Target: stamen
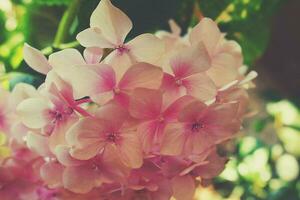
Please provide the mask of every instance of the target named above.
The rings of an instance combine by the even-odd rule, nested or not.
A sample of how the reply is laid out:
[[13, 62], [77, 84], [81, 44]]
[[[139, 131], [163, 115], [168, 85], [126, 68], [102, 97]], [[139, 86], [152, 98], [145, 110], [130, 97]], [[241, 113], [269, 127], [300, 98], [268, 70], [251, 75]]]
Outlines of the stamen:
[[114, 94], [119, 94], [120, 93], [120, 89], [118, 88], [114, 88], [113, 90]]
[[164, 121], [164, 117], [162, 116], [161, 115], [158, 119], [159, 122], [163, 122]]
[[129, 50], [124, 44], [120, 44], [122, 45], [119, 45], [115, 48], [120, 56], [121, 55], [124, 53], [128, 53], [129, 51]]
[[198, 122], [194, 123], [193, 123], [191, 128], [192, 132], [197, 132], [201, 129], [204, 128], [204, 125]]
[[66, 107], [62, 109], [58, 109], [50, 111], [49, 110], [49, 114], [52, 116], [53, 122], [54, 123], [55, 123], [59, 121], [61, 121], [67, 116], [71, 115], [74, 111], [71, 107]]
[[108, 133], [106, 136], [106, 141], [111, 143], [115, 143], [120, 139], [119, 134], [115, 132], [110, 132], [112, 133]]
[[181, 86], [182, 85], [182, 81], [183, 80], [179, 79], [175, 81], [176, 83], [176, 85]]

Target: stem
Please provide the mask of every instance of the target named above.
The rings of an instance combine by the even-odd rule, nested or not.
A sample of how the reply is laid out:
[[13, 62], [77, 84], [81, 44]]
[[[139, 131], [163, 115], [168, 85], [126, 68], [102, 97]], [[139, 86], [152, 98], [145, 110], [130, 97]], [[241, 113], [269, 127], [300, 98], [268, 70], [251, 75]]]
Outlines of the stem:
[[79, 8], [81, 1], [82, 0], [73, 0], [70, 4], [67, 9], [64, 13], [62, 18], [59, 24], [57, 33], [56, 34], [53, 45], [55, 47], [59, 47], [61, 43], [65, 42], [66, 39], [68, 35], [68, 31], [69, 31], [75, 17]]

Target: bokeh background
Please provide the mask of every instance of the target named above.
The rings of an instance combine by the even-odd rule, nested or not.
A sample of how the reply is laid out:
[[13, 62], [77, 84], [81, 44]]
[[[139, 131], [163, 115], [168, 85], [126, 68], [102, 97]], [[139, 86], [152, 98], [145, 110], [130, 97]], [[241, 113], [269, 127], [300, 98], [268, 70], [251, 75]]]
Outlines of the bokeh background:
[[[300, 43], [300, 0], [125, 0], [114, 0], [112, 2], [128, 14], [134, 23], [134, 28], [131, 33], [131, 38], [143, 32], [154, 32], [160, 29], [168, 29], [167, 21], [171, 18], [175, 19], [186, 33], [188, 27], [195, 25], [203, 16], [210, 17], [218, 22], [222, 31], [227, 32], [227, 38], [237, 40], [242, 47], [246, 65], [252, 70], [256, 70], [259, 74], [255, 82], [257, 87], [251, 90], [251, 110], [254, 115], [246, 120], [243, 131], [235, 141], [219, 147], [221, 153], [225, 153], [231, 157], [224, 172], [214, 180], [212, 186], [198, 189], [195, 199], [210, 200], [300, 200], [300, 178], [299, 174], [300, 154]], [[69, 47], [81, 49], [75, 39], [77, 33], [89, 26], [89, 16], [100, 0], [0, 0], [0, 81], [3, 88], [12, 89], [18, 82], [26, 82], [37, 86], [43, 81], [44, 77], [30, 69], [23, 61], [22, 50], [24, 42], [43, 50], [44, 55]]]

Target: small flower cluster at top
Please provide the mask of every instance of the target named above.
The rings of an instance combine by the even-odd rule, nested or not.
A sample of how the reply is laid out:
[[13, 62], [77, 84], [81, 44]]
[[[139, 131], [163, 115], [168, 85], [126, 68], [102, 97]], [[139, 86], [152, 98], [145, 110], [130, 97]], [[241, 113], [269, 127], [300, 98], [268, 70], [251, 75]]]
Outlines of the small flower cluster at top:
[[38, 72], [46, 75], [45, 81], [38, 89], [26, 84], [18, 84], [11, 93], [1, 90], [0, 107], [0, 127], [8, 139], [6, 143], [10, 149], [10, 156], [0, 159], [0, 195], [2, 200], [36, 200], [84, 199], [99, 200], [168, 200], [173, 196], [178, 200], [188, 200], [193, 198], [194, 191], [198, 183], [205, 185], [223, 170], [227, 159], [218, 155], [217, 145], [234, 137], [241, 128], [241, 122], [247, 113], [248, 97], [246, 89], [252, 85], [251, 81], [256, 75], [255, 71], [245, 74], [241, 49], [236, 42], [227, 40], [214, 21], [204, 18], [182, 38], [180, 29], [174, 21], [170, 21], [171, 32], [160, 31], [155, 34], [142, 34], [127, 42], [125, 40], [132, 27], [132, 22], [123, 12], [111, 4], [110, 0], [102, 0], [90, 17], [90, 27], [77, 35], [77, 39], [84, 48], [83, 56], [75, 49], [67, 49], [51, 54], [48, 59], [38, 50], [26, 44], [24, 48], [24, 58], [28, 65]]

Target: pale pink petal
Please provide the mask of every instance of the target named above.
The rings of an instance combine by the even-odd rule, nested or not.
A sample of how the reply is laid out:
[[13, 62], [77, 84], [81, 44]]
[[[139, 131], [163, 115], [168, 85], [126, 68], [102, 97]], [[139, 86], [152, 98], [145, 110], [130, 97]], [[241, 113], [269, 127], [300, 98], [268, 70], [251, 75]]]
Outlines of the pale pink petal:
[[41, 167], [40, 172], [41, 177], [46, 184], [51, 188], [61, 187], [62, 185], [62, 176], [64, 168], [62, 165], [57, 162], [53, 161], [55, 162], [50, 162], [46, 163]]
[[170, 105], [167, 108], [163, 113], [163, 116], [165, 120], [169, 122], [173, 122], [177, 120], [179, 114], [185, 106], [189, 104], [190, 103], [195, 100], [193, 97], [189, 96], [183, 96], [175, 101]]
[[73, 158], [84, 161], [91, 159], [100, 153], [103, 149], [105, 144], [104, 143], [100, 143], [97, 141], [93, 143], [92, 144], [91, 142], [89, 146], [86, 146], [82, 148], [71, 148], [70, 150], [70, 154]]
[[218, 50], [219, 53], [228, 53], [232, 55], [236, 61], [236, 66], [239, 67], [243, 65], [243, 58], [241, 46], [235, 41], [231, 40], [230, 41], [226, 40], [224, 40], [224, 43], [220, 44]]
[[117, 150], [116, 146], [111, 145], [107, 145], [104, 150], [101, 159], [102, 157], [102, 166], [101, 171], [102, 169], [101, 177], [103, 181], [109, 183], [113, 181], [118, 181], [122, 183], [126, 182], [128, 177], [131, 170], [130, 168], [125, 165], [124, 164], [121, 159], [118, 151]]
[[172, 190], [170, 182], [167, 180], [162, 180], [161, 182], [160, 180], [158, 184], [159, 186], [158, 190], [151, 193], [151, 196], [153, 200], [169, 200], [171, 198], [172, 194]]
[[238, 110], [238, 115], [237, 113], [238, 118], [239, 118], [243, 117], [247, 110], [249, 102], [249, 97], [247, 91], [243, 89], [239, 88], [233, 88], [223, 91], [219, 92], [217, 96], [217, 102], [224, 103], [238, 102], [239, 103]]
[[70, 150], [70, 148], [64, 145], [58, 145], [55, 149], [55, 154], [58, 161], [65, 166], [75, 166], [82, 165], [84, 161], [77, 160], [72, 157], [71, 156], [69, 152]]
[[200, 101], [193, 101], [193, 102], [189, 104], [185, 107], [184, 107], [182, 111], [179, 115], [179, 121], [184, 122], [193, 122], [197, 120], [203, 111], [204, 112], [207, 108], [207, 106], [203, 103]]
[[[47, 75], [45, 82], [45, 87], [46, 93], [50, 93], [50, 99], [55, 105], [59, 104], [63, 104], [62, 103], [70, 106], [74, 106], [74, 104], [76, 104], [73, 93], [73, 89], [70, 84], [69, 84], [62, 79], [52, 70]], [[49, 94], [45, 94], [48, 96], [49, 96]]]
[[47, 156], [51, 156], [51, 152], [48, 146], [48, 137], [44, 136], [41, 135], [36, 133], [30, 132], [28, 132], [26, 138], [26, 143], [28, 147], [28, 148], [42, 156], [47, 157]]
[[49, 138], [49, 147], [54, 154], [55, 152], [55, 148], [59, 145], [67, 145], [66, 136], [66, 134], [72, 125], [73, 125], [78, 121], [78, 117], [74, 115], [69, 117], [65, 120], [60, 123], [57, 123], [54, 129]]
[[229, 139], [235, 136], [235, 134], [239, 131], [241, 126], [241, 122], [238, 120], [231, 120], [233, 121], [226, 123], [228, 124], [220, 125], [209, 125], [206, 129], [207, 134], [211, 139], [212, 140], [217, 144]]
[[88, 67], [97, 73], [98, 77], [97, 83], [96, 83], [94, 91], [96, 93], [98, 93], [110, 91], [114, 89], [116, 85], [116, 75], [114, 70], [110, 65], [104, 64], [97, 64], [99, 65], [92, 66], [88, 66]]
[[103, 55], [103, 49], [96, 47], [89, 47], [85, 49], [83, 53], [84, 57], [85, 60], [87, 64], [96, 64], [100, 62]]
[[108, 64], [112, 66], [116, 74], [116, 80], [118, 81], [122, 78], [124, 74], [131, 66], [134, 62], [134, 61], [130, 56], [128, 53], [121, 53], [117, 51], [119, 50], [114, 50], [104, 59], [104, 63]]
[[216, 151], [213, 151], [208, 157], [208, 164], [203, 165], [198, 167], [193, 171], [202, 178], [205, 179], [209, 179], [213, 178], [217, 176], [224, 170], [227, 159], [219, 156]]
[[192, 96], [199, 100], [204, 102], [215, 98], [217, 94], [217, 89], [214, 83], [208, 76], [203, 73], [197, 73], [199, 74], [195, 74], [188, 77], [183, 80], [182, 83], [185, 87], [187, 90], [187, 94]]
[[147, 153], [151, 151], [155, 144], [156, 140], [157, 129], [158, 129], [159, 122], [155, 121], [146, 121], [148, 122], [140, 123], [137, 129], [137, 133], [140, 135], [143, 148], [143, 150]]
[[51, 69], [52, 68], [49, 63], [47, 59], [43, 54], [43, 53], [36, 49], [25, 43], [24, 47], [23, 52], [24, 59], [29, 66], [36, 71], [43, 74], [47, 74]]
[[109, 42], [107, 37], [106, 39], [105, 37], [100, 29], [101, 28], [93, 27], [91, 28], [89, 28], [82, 31], [76, 36], [76, 38], [81, 45], [85, 47], [92, 47], [109, 48], [113, 48], [116, 46], [110, 40]]
[[178, 176], [174, 177], [171, 181], [172, 183], [173, 195], [176, 199], [177, 200], [193, 200], [194, 195], [195, 191], [195, 182], [193, 178], [189, 175], [185, 175], [187, 176]]
[[[14, 108], [22, 101], [28, 98], [35, 97], [39, 97], [39, 94], [35, 88], [31, 85], [24, 83], [18, 83], [14, 88], [11, 93], [10, 97], [10, 101]], [[1, 92], [2, 94], [2, 91]]]
[[209, 133], [205, 131], [200, 131], [193, 134], [191, 134], [187, 139], [187, 141], [185, 145], [185, 155], [187, 156], [191, 156], [191, 154], [197, 155], [202, 153], [213, 146], [216, 142], [215, 137], [214, 137]]
[[221, 33], [216, 23], [212, 20], [208, 18], [203, 18], [192, 30], [189, 36], [190, 41], [193, 45], [198, 43], [198, 42], [202, 41], [206, 44], [205, 45], [210, 53], [212, 54], [221, 38]]
[[25, 126], [21, 121], [18, 120], [12, 124], [11, 123], [11, 127], [9, 131], [10, 131], [10, 136], [19, 144], [25, 143], [24, 142], [24, 138], [26, 137], [28, 129], [29, 128]]
[[209, 107], [208, 111], [204, 118], [204, 120], [208, 123], [212, 125], [224, 125], [228, 123], [237, 118], [237, 113], [239, 104], [237, 103], [227, 103], [223, 104], [215, 104]]
[[96, 73], [92, 70], [87, 70], [90, 68], [86, 65], [85, 61], [81, 55], [77, 50], [73, 49], [66, 49], [59, 52], [50, 55], [49, 61], [53, 67], [54, 71], [64, 80], [70, 84], [71, 84], [74, 90], [74, 96], [77, 98], [81, 98], [90, 95], [95, 89], [96, 84], [99, 78]]
[[95, 111], [95, 116], [100, 119], [103, 120], [105, 120], [105, 125], [108, 126], [114, 130], [118, 130], [128, 118], [129, 117], [128, 112], [128, 111], [121, 106], [115, 103], [110, 103], [100, 107], [100, 108]]
[[174, 99], [176, 99], [183, 96], [187, 94], [186, 88], [183, 86], [176, 83], [176, 81], [175, 77], [169, 74], [165, 73], [164, 72], [161, 88], [164, 93], [163, 101], [163, 105], [165, 106], [170, 104], [173, 103]]
[[161, 146], [161, 154], [166, 155], [177, 155], [181, 154], [183, 149], [186, 137], [185, 138], [184, 128], [181, 124], [177, 123], [171, 123], [166, 126], [164, 131], [164, 135]]
[[109, 92], [104, 92], [92, 95], [89, 97], [93, 100], [92, 101], [100, 105], [103, 105], [109, 102], [114, 99], [114, 95], [115, 95], [113, 91], [107, 91]]
[[164, 42], [160, 39], [153, 35], [148, 33], [146, 33], [138, 36], [126, 44], [126, 45], [129, 50], [129, 54], [133, 57], [136, 62], [145, 62], [153, 64], [155, 64], [162, 55], [164, 53], [165, 49]]
[[138, 119], [154, 119], [158, 117], [161, 112], [162, 105], [162, 95], [161, 91], [157, 90], [148, 89], [142, 88], [138, 88], [136, 89], [135, 89], [131, 96], [130, 104], [129, 107], [129, 111], [132, 116]]
[[132, 67], [128, 69], [119, 83], [119, 88], [121, 89], [128, 90], [132, 90], [139, 87], [143, 88], [154, 89], [158, 89], [160, 86], [162, 81], [163, 75], [162, 69], [153, 65], [146, 63], [137, 63], [132, 66]]
[[128, 108], [129, 107], [129, 103], [130, 99], [128, 93], [124, 92], [120, 92], [114, 95], [114, 102], [116, 102], [120, 105], [125, 108]]
[[136, 131], [134, 131], [128, 130], [130, 131], [123, 132], [122, 135], [122, 141], [119, 148], [120, 150], [120, 157], [124, 163], [125, 164], [130, 167], [135, 168], [139, 168], [142, 166], [143, 162], [143, 156], [141, 142], [139, 137]]
[[180, 36], [181, 32], [181, 29], [179, 25], [172, 19], [171, 18], [168, 22], [172, 33], [175, 35], [176, 35]]
[[67, 132], [66, 137], [67, 142], [72, 146], [71, 152], [70, 152], [73, 157], [80, 160], [87, 160], [97, 155], [104, 146], [105, 145], [102, 136], [101, 138], [101, 134], [105, 133], [107, 128], [104, 121], [88, 117], [81, 120], [71, 127], [71, 129]]
[[17, 112], [21, 118], [22, 122], [28, 127], [31, 128], [41, 128], [50, 122], [49, 113], [50, 110], [52, 106], [51, 103], [44, 99], [40, 98], [30, 98], [21, 102], [17, 107]]
[[176, 78], [184, 78], [193, 74], [205, 71], [210, 68], [211, 64], [210, 58], [206, 49], [203, 43], [204, 42], [199, 42], [197, 45], [187, 48], [181, 51], [171, 59], [170, 64], [172, 68], [174, 74]]
[[111, 0], [102, 0], [94, 11], [91, 16], [90, 22], [90, 26], [93, 27], [98, 27], [105, 38], [106, 38], [112, 43], [116, 45], [122, 44], [125, 39], [126, 35], [128, 34], [132, 27], [132, 23], [131, 21], [126, 14], [122, 12], [119, 8], [115, 7], [110, 1]]
[[232, 55], [224, 53], [220, 54], [219, 54], [214, 57], [212, 62], [212, 66], [207, 72], [208, 75], [214, 82], [219, 88], [237, 79], [239, 74], [238, 73], [238, 69], [236, 66], [236, 61]]
[[68, 69], [73, 66], [80, 65], [84, 65], [85, 63], [85, 61], [79, 51], [75, 49], [65, 49], [54, 53], [49, 56], [49, 62], [54, 69], [59, 68], [68, 68]]
[[98, 174], [89, 166], [82, 165], [84, 166], [78, 166], [68, 167], [64, 170], [63, 177], [63, 184], [65, 188], [75, 193], [83, 194], [86, 193], [90, 192], [93, 188], [100, 185], [101, 181]]

